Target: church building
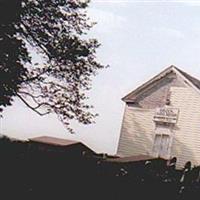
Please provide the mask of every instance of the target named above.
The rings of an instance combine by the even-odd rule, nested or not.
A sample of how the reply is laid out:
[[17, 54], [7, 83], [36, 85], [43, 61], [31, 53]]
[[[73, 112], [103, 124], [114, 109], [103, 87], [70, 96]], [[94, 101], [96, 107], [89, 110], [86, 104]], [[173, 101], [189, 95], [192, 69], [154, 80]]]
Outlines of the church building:
[[177, 168], [183, 168], [186, 162], [191, 161], [193, 166], [200, 165], [200, 81], [183, 71], [174, 66], [170, 66], [159, 74], [130, 93], [121, 99], [125, 102], [125, 107], [117, 153], [118, 157], [143, 156], [149, 156], [155, 158], [160, 157], [168, 160], [176, 156], [177, 160]]

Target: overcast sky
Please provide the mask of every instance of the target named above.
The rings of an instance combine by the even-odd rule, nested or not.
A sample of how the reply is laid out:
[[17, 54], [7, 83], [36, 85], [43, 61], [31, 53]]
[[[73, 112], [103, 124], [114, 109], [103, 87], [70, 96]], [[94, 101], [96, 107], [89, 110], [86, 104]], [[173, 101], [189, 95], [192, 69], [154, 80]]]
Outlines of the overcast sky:
[[110, 68], [103, 70], [93, 79], [93, 87], [89, 94], [91, 103], [95, 106], [95, 111], [100, 114], [96, 120], [96, 124], [88, 126], [81, 126], [74, 123], [73, 127], [77, 133], [73, 136], [65, 130], [64, 126], [59, 122], [55, 116], [40, 117], [28, 109], [17, 99], [13, 106], [5, 109], [1, 123], [1, 133], [14, 137], [24, 139], [42, 135], [48, 135], [65, 138], [81, 140], [98, 152], [106, 152], [111, 154], [115, 153], [119, 137], [124, 105], [121, 98], [141, 84], [167, 67], [173, 64], [200, 79], [200, 1], [145, 1], [123, 0], [93, 0], [90, 5], [89, 12], [90, 18], [99, 23], [90, 32], [90, 36], [97, 38], [102, 45], [99, 49], [98, 54], [98, 58], [102, 63], [110, 65]]

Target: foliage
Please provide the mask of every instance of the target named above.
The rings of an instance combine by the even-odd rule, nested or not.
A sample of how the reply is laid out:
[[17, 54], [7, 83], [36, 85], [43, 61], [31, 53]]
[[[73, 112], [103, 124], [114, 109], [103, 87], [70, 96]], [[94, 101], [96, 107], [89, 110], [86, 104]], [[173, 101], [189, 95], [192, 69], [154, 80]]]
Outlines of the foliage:
[[[104, 68], [96, 59], [96, 50], [99, 46], [97, 39], [87, 39], [86, 34], [93, 25], [87, 17], [86, 9], [88, 6], [89, 1], [73, 0], [14, 0], [0, 0], [0, 49], [1, 53], [0, 62], [0, 88], [1, 92], [0, 103], [1, 107], [10, 105], [14, 96], [18, 97], [30, 108], [39, 114], [44, 115], [52, 112], [57, 114], [62, 122], [68, 126], [70, 120], [74, 119], [82, 123], [87, 124], [92, 122], [95, 115], [89, 111], [92, 106], [86, 104], [86, 91], [91, 88], [91, 80], [92, 76], [96, 75], [99, 69]], [[42, 63], [34, 63], [30, 55], [30, 49], [35, 50], [42, 60]]]
[[[28, 55], [27, 49], [23, 40], [17, 37], [17, 32], [16, 27], [13, 25], [19, 22], [19, 16], [20, 6], [19, 1], [14, 1], [11, 5], [11, 0], [5, 1], [0, 0], [0, 105], [3, 106], [11, 105], [12, 98], [15, 94], [20, 88], [21, 84], [23, 83], [27, 76], [27, 70], [24, 65], [25, 63], [30, 62], [30, 58]], [[15, 11], [16, 8], [16, 13]]]
[[126, 163], [109, 162], [98, 155], [92, 152], [86, 147], [82, 145], [68, 146], [57, 146], [47, 145], [40, 143], [12, 141], [7, 138], [0, 138], [0, 164], [1, 173], [0, 186], [1, 197], [4, 199], [13, 199], [12, 195], [18, 199], [71, 199], [76, 200], [80, 199], [103, 200], [107, 200], [155, 199], [192, 200], [199, 199], [200, 191], [200, 167], [192, 167], [189, 161], [185, 166], [185, 168], [177, 170], [175, 167], [177, 161], [173, 159], [169, 162], [159, 159]]

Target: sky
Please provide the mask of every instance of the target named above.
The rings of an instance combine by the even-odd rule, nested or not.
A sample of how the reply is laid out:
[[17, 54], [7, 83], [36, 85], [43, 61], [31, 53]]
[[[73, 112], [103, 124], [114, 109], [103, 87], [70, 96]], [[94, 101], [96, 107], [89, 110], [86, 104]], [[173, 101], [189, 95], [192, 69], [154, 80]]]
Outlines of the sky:
[[42, 135], [46, 135], [81, 141], [97, 152], [102, 152], [112, 154], [116, 154], [124, 108], [124, 104], [121, 100], [121, 98], [170, 65], [174, 65], [200, 79], [200, 1], [161, 1], [157, 0], [153, 1], [115, 0], [92, 0], [88, 9], [88, 13], [92, 21], [98, 22], [89, 33], [90, 37], [97, 38], [101, 45], [97, 53], [98, 60], [105, 65], [109, 64], [109, 68], [99, 71], [99, 74], [93, 78], [93, 87], [89, 93], [90, 103], [95, 106], [94, 111], [100, 115], [96, 119], [96, 123], [88, 126], [73, 123], [72, 126], [77, 134], [71, 135], [59, 121], [56, 116], [52, 115], [41, 117], [31, 111], [17, 99], [12, 106], [6, 108], [3, 113], [3, 117], [0, 121], [0, 130], [2, 134], [21, 139], [26, 139]]

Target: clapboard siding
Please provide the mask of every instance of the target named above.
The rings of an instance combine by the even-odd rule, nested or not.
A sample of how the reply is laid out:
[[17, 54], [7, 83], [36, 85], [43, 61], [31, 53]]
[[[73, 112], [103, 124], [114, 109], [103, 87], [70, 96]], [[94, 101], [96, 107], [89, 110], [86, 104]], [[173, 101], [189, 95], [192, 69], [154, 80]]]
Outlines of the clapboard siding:
[[143, 155], [149, 155], [152, 149], [154, 133], [154, 124], [152, 120], [154, 112], [154, 110], [137, 108], [135, 107], [126, 105], [123, 122], [122, 124], [120, 140], [119, 141], [118, 150], [117, 154], [124, 157], [124, 156]]
[[150, 109], [155, 109], [155, 108], [164, 106], [167, 98], [170, 98], [170, 89], [172, 86], [181, 87], [185, 87], [185, 85], [182, 80], [173, 73], [169, 73], [165, 78], [161, 79], [154, 84], [150, 86], [146, 90], [144, 93], [143, 91], [141, 95], [139, 95], [139, 96], [136, 101], [137, 101], [139, 105], [143, 108]]
[[171, 90], [171, 101], [174, 107], [179, 107], [180, 111], [178, 122], [175, 128], [175, 133], [173, 142], [172, 147], [172, 156], [176, 156], [178, 159], [177, 167], [182, 167], [187, 161], [191, 161], [193, 165], [200, 165], [200, 97], [198, 93], [191, 88], [182, 88], [172, 87]]
[[164, 106], [166, 102], [166, 98], [170, 96], [170, 88], [173, 86], [181, 87], [185, 87], [183, 80], [174, 73], [171, 72], [161, 79], [157, 81], [152, 85], [146, 88], [146, 90], [142, 92], [138, 96], [138, 97], [135, 101], [135, 106], [130, 104], [126, 104], [125, 109], [122, 125], [120, 137], [117, 154], [121, 156], [129, 156], [141, 154], [146, 154], [150, 155], [152, 150], [154, 135], [155, 126], [153, 122], [153, 115], [155, 111], [155, 108]]
[[[180, 110], [178, 122], [173, 129], [174, 136], [172, 146], [171, 157], [177, 157], [177, 167], [182, 168], [187, 161], [191, 161], [193, 165], [200, 165], [200, 101], [199, 94], [191, 88], [176, 87], [172, 87], [170, 91], [171, 93], [171, 102], [173, 106], [179, 108]], [[117, 155], [124, 157], [128, 156], [147, 155], [152, 155], [152, 150], [155, 131], [155, 125], [153, 121], [154, 109], [144, 109], [126, 105], [125, 110], [121, 131]]]
[[[120, 156], [124, 157], [129, 156], [148, 155], [152, 156], [152, 150], [154, 141], [155, 133], [158, 129], [158, 124], [153, 123], [153, 116], [155, 112], [155, 108], [164, 106], [167, 98], [170, 98], [171, 106], [180, 110], [177, 124], [174, 126], [172, 125], [170, 130], [170, 135], [172, 139], [170, 157], [177, 157], [177, 168], [183, 168], [186, 162], [191, 161], [193, 165], [200, 165], [200, 82], [186, 73], [172, 66], [154, 78], [150, 80], [150, 84], [146, 83], [123, 98], [126, 103], [117, 153]], [[162, 133], [168, 133], [163, 130]]]
[[129, 97], [124, 97], [126, 102], [128, 103], [133, 102], [137, 104], [141, 107], [147, 109], [152, 109], [158, 107], [164, 106], [166, 102], [166, 97], [167, 99], [170, 95], [169, 91], [170, 87], [174, 86], [179, 87], [184, 87], [187, 85], [186, 84], [182, 78], [178, 76], [177, 75], [175, 72], [171, 71], [172, 72], [169, 72], [163, 77], [159, 79], [154, 81], [149, 85], [140, 91], [131, 93], [127, 96]]

